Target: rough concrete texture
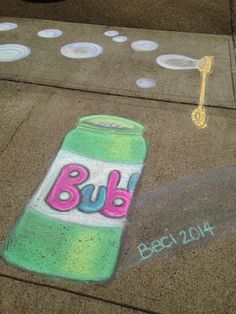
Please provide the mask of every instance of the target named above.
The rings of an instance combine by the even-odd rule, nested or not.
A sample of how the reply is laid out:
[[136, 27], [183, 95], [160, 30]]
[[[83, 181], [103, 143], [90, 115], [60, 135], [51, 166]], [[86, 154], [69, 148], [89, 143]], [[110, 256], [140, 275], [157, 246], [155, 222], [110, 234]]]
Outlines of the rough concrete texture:
[[[124, 254], [121, 265], [121, 269], [125, 266], [137, 264], [137, 255], [141, 260], [145, 255], [145, 261], [150, 262], [158, 261], [167, 254], [171, 255], [180, 253], [183, 248], [180, 244], [184, 244], [186, 250], [193, 250], [205, 247], [213, 240], [221, 240], [226, 237], [233, 236], [236, 231], [236, 220], [235, 209], [236, 197], [234, 187], [236, 180], [236, 166], [224, 166], [192, 176], [187, 176], [180, 179], [171, 181], [167, 184], [161, 186], [157, 186], [147, 193], [140, 193], [135, 200], [132, 207], [136, 212], [132, 214], [131, 208], [130, 222], [123, 250], [128, 254]], [[163, 251], [159, 246], [158, 252], [147, 250], [138, 250], [138, 245], [143, 242], [150, 248], [151, 246], [150, 239], [159, 239], [163, 236], [166, 237], [164, 241], [167, 246]], [[199, 235], [196, 226], [209, 226], [204, 222], [208, 222], [213, 228], [212, 233], [208, 230], [204, 237], [205, 243]], [[189, 241], [191, 232], [198, 241]], [[176, 237], [177, 244], [170, 236], [170, 233]], [[155, 228], [146, 228], [155, 225]]]
[[234, 46], [235, 60], [236, 58], [236, 0], [231, 0], [231, 17], [232, 21], [233, 35]]
[[137, 314], [142, 313], [142, 312], [135, 310], [89, 298], [59, 290], [51, 289], [47, 287], [38, 286], [33, 284], [21, 282], [12, 279], [1, 277], [0, 280], [0, 306], [1, 314], [22, 314], [39, 313], [43, 314], [74, 313], [91, 314], [89, 313], [101, 314], [99, 313], [130, 314], [130, 313]]
[[221, 34], [231, 34], [230, 15], [230, 0], [219, 0], [211, 1], [203, 0], [199, 2], [198, 0], [184, 1], [179, 0], [175, 1], [171, 0], [112, 0], [108, 1], [100, 0], [79, 0], [69, 0], [57, 2], [45, 3], [39, 3], [35, 0], [31, 2], [26, 0], [1, 0], [0, 16], [10, 16], [58, 20], [85, 23], [102, 24], [120, 26], [179, 31], [208, 33]]
[[[148, 159], [135, 198], [139, 199], [145, 193], [152, 191], [181, 177], [195, 176], [201, 173], [206, 173], [204, 180], [211, 177], [210, 171], [235, 164], [234, 148], [236, 139], [235, 134], [235, 111], [229, 109], [207, 108], [209, 120], [207, 128], [202, 130], [196, 129], [191, 120], [191, 112], [195, 106], [89, 93], [62, 89], [2, 81], [1, 85], [2, 97], [0, 101], [4, 102], [11, 94], [11, 102], [8, 102], [8, 112], [1, 112], [1, 121], [13, 113], [18, 100], [17, 91], [21, 94], [20, 108], [27, 108], [21, 122], [16, 115], [12, 115], [12, 125], [4, 125], [8, 143], [4, 138], [2, 147], [6, 147], [1, 154], [0, 172], [1, 176], [1, 242], [6, 237], [10, 228], [43, 177], [46, 170], [59, 148], [65, 134], [74, 127], [78, 117], [91, 114], [115, 114], [139, 121], [147, 127], [146, 137], [150, 145]], [[190, 201], [181, 205], [178, 201], [170, 203], [172, 227], [186, 229], [190, 222], [194, 225], [200, 224], [205, 219], [217, 224], [215, 228], [216, 237], [208, 237], [196, 246], [184, 247], [177, 252], [173, 251], [168, 255], [142, 262], [138, 258], [126, 259], [133, 239], [146, 243], [162, 236], [167, 226], [163, 226], [158, 219], [158, 212], [163, 215], [158, 208], [156, 198], [149, 213], [147, 202], [142, 214], [140, 209], [136, 218], [134, 207], [131, 222], [132, 226], [128, 232], [120, 263], [125, 262], [110, 285], [103, 286], [56, 280], [25, 272], [13, 268], [1, 261], [1, 274], [72, 291], [146, 310], [164, 313], [235, 313], [236, 306], [235, 301], [235, 226], [228, 230], [230, 220], [235, 219], [231, 198], [233, 181], [221, 181], [218, 174], [216, 190], [198, 189], [202, 179], [196, 183], [196, 194], [200, 191], [206, 191], [198, 196], [212, 199], [212, 211], [204, 211], [201, 206], [206, 206], [207, 202]], [[179, 196], [181, 200], [188, 191], [184, 187]], [[172, 191], [166, 198], [174, 200]], [[189, 205], [186, 212], [181, 206]], [[175, 210], [178, 218], [174, 219]]]
[[232, 22], [233, 32], [235, 35], [236, 29], [236, 2], [235, 0], [231, 0], [231, 14]]
[[[194, 34], [121, 28], [116, 28], [122, 34], [128, 36], [129, 41], [120, 45], [102, 34], [110, 27], [103, 26], [25, 19], [2, 18], [0, 21], [12, 21], [18, 23], [18, 28], [8, 32], [1, 32], [1, 43], [13, 43], [24, 44], [32, 49], [31, 55], [25, 59], [14, 62], [6, 62], [1, 64], [0, 78], [47, 85], [111, 94], [186, 103], [198, 103], [200, 87], [200, 74], [197, 70], [179, 71], [170, 70], [160, 67], [154, 59], [163, 54], [180, 54], [199, 59], [206, 55], [215, 55], [215, 63], [214, 70], [208, 81], [206, 97], [206, 104], [215, 107], [235, 108], [236, 106], [233, 84], [232, 66], [234, 61], [232, 38], [228, 36]], [[66, 44], [79, 41], [94, 42], [105, 48], [103, 54], [95, 58], [79, 60], [67, 58], [61, 55], [60, 48]], [[161, 46], [158, 50], [150, 52], [136, 52], [130, 47], [130, 43], [140, 39], [156, 40]], [[38, 38], [37, 32], [46, 28], [58, 28], [65, 32], [62, 37], [54, 39]], [[136, 80], [141, 77], [148, 77], [156, 80], [156, 87], [149, 89], [142, 89], [136, 86]]]

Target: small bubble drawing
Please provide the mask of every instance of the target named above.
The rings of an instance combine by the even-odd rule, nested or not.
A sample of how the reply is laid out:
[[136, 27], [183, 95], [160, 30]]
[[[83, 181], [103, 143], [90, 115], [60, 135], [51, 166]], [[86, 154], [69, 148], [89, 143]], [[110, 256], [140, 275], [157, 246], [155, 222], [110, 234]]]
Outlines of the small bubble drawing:
[[131, 43], [131, 48], [136, 51], [140, 52], [144, 52], [153, 51], [159, 48], [159, 44], [156, 42], [148, 40], [139, 40]]
[[55, 38], [59, 37], [64, 33], [61, 30], [57, 29], [45, 29], [40, 31], [36, 34], [40, 37], [45, 38]]
[[61, 48], [61, 54], [66, 57], [74, 59], [80, 59], [93, 58], [103, 53], [103, 48], [99, 45], [94, 43], [86, 42], [76, 42], [78, 43], [74, 43], [68, 44], [66, 45]]
[[129, 39], [125, 36], [116, 36], [112, 38], [113, 41], [118, 43], [122, 43], [127, 41]]
[[141, 88], [144, 88], [145, 89], [154, 87], [156, 85], [156, 81], [155, 80], [150, 78], [145, 78], [143, 77], [141, 78], [136, 81], [136, 85]]
[[107, 30], [109, 31], [105, 31], [104, 34], [105, 36], [110, 37], [118, 36], [119, 34], [119, 32], [114, 30]]

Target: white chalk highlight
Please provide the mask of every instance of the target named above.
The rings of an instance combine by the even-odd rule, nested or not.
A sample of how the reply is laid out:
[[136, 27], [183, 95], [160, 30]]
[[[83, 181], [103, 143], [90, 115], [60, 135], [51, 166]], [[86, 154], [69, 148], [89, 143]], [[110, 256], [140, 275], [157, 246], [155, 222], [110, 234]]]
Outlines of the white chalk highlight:
[[28, 47], [23, 45], [15, 44], [2, 44], [4, 45], [0, 45], [0, 62], [9, 62], [16, 61], [22, 59], [26, 57], [31, 53], [31, 49]]
[[137, 40], [139, 41], [132, 42], [131, 45], [132, 49], [134, 49], [136, 51], [144, 51], [142, 52], [148, 51], [152, 51], [156, 50], [159, 46], [160, 45], [156, 42], [147, 40]]
[[141, 78], [136, 81], [136, 85], [141, 88], [148, 89], [148, 88], [152, 88], [156, 85], [156, 81], [154, 79], [148, 78]]
[[0, 23], [0, 31], [7, 31], [17, 28], [17, 24], [16, 23], [4, 22], [2, 23]]
[[44, 38], [55, 38], [59, 37], [64, 33], [61, 30], [57, 29], [44, 29], [46, 30], [42, 30], [37, 33], [38, 36]]
[[129, 39], [125, 36], [116, 36], [112, 38], [113, 41], [118, 43], [122, 43], [127, 41]]
[[112, 37], [120, 35], [119, 34], [119, 32], [117, 31], [111, 30], [107, 30], [109, 31], [105, 31], [104, 34], [105, 36]]
[[78, 43], [73, 43], [66, 45], [61, 48], [61, 54], [69, 58], [78, 59], [93, 58], [103, 53], [103, 48], [99, 45], [94, 43], [82, 42], [76, 42]]

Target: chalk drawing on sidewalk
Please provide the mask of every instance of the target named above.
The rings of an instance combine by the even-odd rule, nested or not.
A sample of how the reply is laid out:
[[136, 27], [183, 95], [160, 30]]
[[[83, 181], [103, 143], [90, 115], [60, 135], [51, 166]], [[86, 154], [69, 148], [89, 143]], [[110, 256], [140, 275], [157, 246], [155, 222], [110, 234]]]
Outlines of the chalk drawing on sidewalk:
[[200, 59], [193, 59], [185, 56], [179, 55], [161, 55], [155, 60], [159, 65], [168, 69], [177, 70], [186, 70], [197, 69], [201, 74], [201, 85], [199, 103], [197, 108], [193, 110], [191, 116], [192, 120], [196, 127], [202, 129], [207, 127], [207, 116], [205, 106], [204, 108], [205, 102], [206, 84], [208, 76], [212, 73], [214, 57], [212, 56], [206, 56]]
[[153, 79], [149, 78], [140, 78], [136, 81], [136, 85], [141, 88], [146, 89], [155, 87], [156, 83], [157, 82]]
[[144, 51], [142, 52], [149, 51], [153, 51], [159, 48], [159, 44], [157, 42], [150, 40], [138, 40], [131, 43], [131, 48], [136, 51]]
[[64, 33], [61, 30], [57, 29], [45, 29], [40, 31], [36, 34], [40, 37], [45, 38], [55, 38], [59, 37]]
[[114, 30], [107, 30], [109, 31], [105, 31], [104, 34], [105, 36], [110, 37], [118, 36], [119, 34], [119, 32]]
[[159, 48], [159, 44], [156, 42], [148, 40], [138, 40], [131, 43], [131, 48], [136, 51], [140, 52], [144, 52], [153, 51]]
[[158, 254], [164, 250], [169, 250], [173, 248], [178, 245], [187, 245], [192, 242], [201, 240], [209, 236], [215, 236], [214, 230], [214, 226], [211, 226], [208, 222], [204, 222], [202, 226], [198, 225], [199, 226], [190, 226], [189, 228], [179, 231], [176, 235], [170, 234], [166, 234], [162, 237], [154, 240], [148, 245], [141, 243], [138, 247], [139, 257], [141, 261], [151, 258], [154, 255]]
[[129, 39], [125, 36], [121, 35], [120, 36], [116, 36], [112, 38], [113, 41], [119, 43], [123, 43], [127, 41]]
[[1, 45], [0, 46], [0, 62], [11, 62], [23, 59], [30, 55], [31, 51], [32, 50], [28, 47], [24, 45], [16, 44], [3, 44]]
[[[214, 242], [221, 242], [236, 235], [236, 215], [235, 210], [236, 196], [235, 192], [236, 166], [226, 166], [221, 168], [210, 170], [200, 174], [175, 180], [164, 185], [158, 186], [152, 190], [143, 193], [139, 193], [135, 198], [132, 206], [135, 210], [135, 214], [131, 214], [129, 220], [130, 224], [126, 234], [126, 240], [123, 245], [118, 271], [124, 271], [131, 267], [138, 266], [144, 263], [154, 264], [163, 263], [168, 259], [173, 259], [183, 254], [194, 254], [202, 250], [208, 250], [215, 246]], [[154, 250], [151, 246], [156, 246]]]
[[74, 59], [81, 59], [94, 58], [98, 56], [103, 53], [103, 48], [99, 45], [94, 43], [86, 42], [78, 42], [76, 43], [67, 44], [61, 48], [61, 54], [66, 57]]
[[107, 30], [109, 31], [105, 31], [104, 34], [105, 36], [110, 37], [113, 39], [111, 40], [117, 43], [123, 43], [127, 41], [128, 40], [127, 36], [123, 35], [119, 35], [121, 34], [117, 31], [113, 30]]
[[121, 238], [127, 222], [128, 210], [146, 158], [147, 144], [143, 136], [144, 127], [137, 122], [120, 117], [103, 115], [81, 117], [77, 127], [66, 135], [61, 148], [42, 182], [27, 205], [22, 215], [15, 225], [5, 242], [2, 255], [7, 262], [30, 271], [38, 272], [45, 275], [86, 282], [89, 281], [102, 282], [110, 280], [115, 273], [121, 246]]
[[201, 75], [201, 85], [199, 103], [198, 108], [194, 109], [191, 116], [194, 123], [198, 128], [206, 128], [207, 126], [207, 122], [206, 111], [205, 106], [204, 108], [205, 103], [206, 85], [208, 76], [212, 73], [212, 72], [214, 57], [210, 56], [207, 56], [203, 58], [203, 63], [199, 64], [198, 69], [200, 71]]
[[157, 58], [156, 61], [159, 65], [168, 69], [175, 70], [184, 70], [197, 69], [202, 63], [202, 59], [197, 60], [186, 56], [180, 55], [171, 54], [167, 55], [162, 55]]
[[19, 26], [15, 23], [7, 22], [3, 22], [1, 23], [0, 24], [0, 31], [7, 31], [12, 30], [18, 27]]

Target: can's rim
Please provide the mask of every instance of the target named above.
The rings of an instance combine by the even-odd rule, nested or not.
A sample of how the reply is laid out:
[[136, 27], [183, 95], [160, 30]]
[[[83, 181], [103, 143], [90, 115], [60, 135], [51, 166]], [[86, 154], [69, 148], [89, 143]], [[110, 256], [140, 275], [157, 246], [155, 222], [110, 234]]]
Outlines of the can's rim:
[[138, 134], [142, 134], [145, 130], [143, 125], [135, 121], [125, 118], [113, 115], [88, 115], [90, 116], [85, 116], [79, 119], [78, 123], [78, 127], [84, 127], [95, 130], [99, 131], [116, 132]]

